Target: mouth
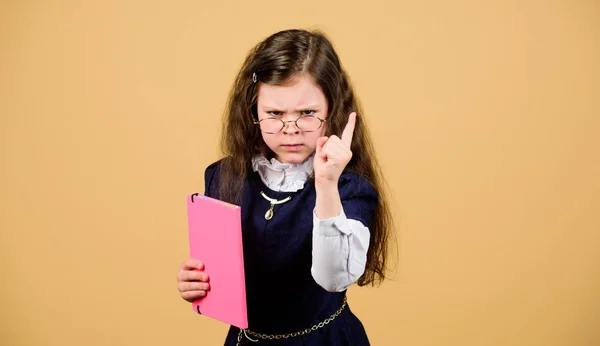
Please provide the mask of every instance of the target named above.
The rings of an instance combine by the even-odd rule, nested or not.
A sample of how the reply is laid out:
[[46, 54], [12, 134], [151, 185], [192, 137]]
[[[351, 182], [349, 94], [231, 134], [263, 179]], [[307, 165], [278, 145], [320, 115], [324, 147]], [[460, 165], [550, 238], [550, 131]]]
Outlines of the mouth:
[[285, 144], [281, 146], [288, 151], [296, 151], [300, 150], [300, 148], [304, 145], [300, 144]]

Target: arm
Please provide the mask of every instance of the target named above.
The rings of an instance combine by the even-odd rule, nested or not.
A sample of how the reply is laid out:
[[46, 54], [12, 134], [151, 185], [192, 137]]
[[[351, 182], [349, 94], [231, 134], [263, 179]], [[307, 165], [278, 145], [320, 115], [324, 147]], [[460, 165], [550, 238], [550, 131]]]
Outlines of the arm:
[[[340, 189], [336, 188], [332, 195], [323, 194], [321, 190], [317, 190], [317, 200], [313, 216], [312, 266], [311, 273], [316, 282], [326, 290], [332, 292], [341, 292], [360, 278], [364, 272], [368, 253], [370, 234], [368, 226], [373, 212], [377, 204], [377, 194], [370, 184], [364, 179], [354, 174], [346, 174], [340, 181]], [[335, 216], [322, 212], [333, 208], [332, 214], [337, 211]], [[319, 202], [327, 203], [322, 206]]]

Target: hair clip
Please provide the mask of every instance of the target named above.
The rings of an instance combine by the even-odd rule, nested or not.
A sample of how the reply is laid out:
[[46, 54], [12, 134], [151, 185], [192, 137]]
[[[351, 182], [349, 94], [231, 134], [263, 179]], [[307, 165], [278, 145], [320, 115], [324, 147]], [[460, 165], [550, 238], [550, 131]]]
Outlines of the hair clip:
[[255, 72], [252, 74], [252, 79], [253, 83], [256, 83], [257, 81], [257, 76]]

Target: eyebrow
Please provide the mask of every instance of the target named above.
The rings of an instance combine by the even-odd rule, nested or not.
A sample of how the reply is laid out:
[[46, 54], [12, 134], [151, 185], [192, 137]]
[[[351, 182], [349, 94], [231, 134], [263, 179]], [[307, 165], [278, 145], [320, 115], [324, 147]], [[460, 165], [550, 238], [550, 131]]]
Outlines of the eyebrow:
[[[310, 110], [318, 109], [322, 108], [318, 105], [308, 105], [297, 109], [294, 111]], [[281, 107], [276, 106], [272, 105], [267, 105], [261, 108], [264, 109], [262, 110], [267, 109], [279, 111], [283, 111]]]

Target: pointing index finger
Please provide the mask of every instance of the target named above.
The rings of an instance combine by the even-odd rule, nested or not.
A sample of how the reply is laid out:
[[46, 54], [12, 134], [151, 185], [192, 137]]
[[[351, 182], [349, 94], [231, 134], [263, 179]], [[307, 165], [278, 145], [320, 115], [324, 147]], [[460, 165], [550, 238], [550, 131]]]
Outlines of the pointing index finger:
[[355, 112], [352, 112], [349, 116], [347, 125], [346, 126], [342, 134], [341, 140], [344, 145], [348, 148], [352, 147], [351, 146], [353, 136], [354, 128], [355, 130], [356, 116], [357, 116]]

